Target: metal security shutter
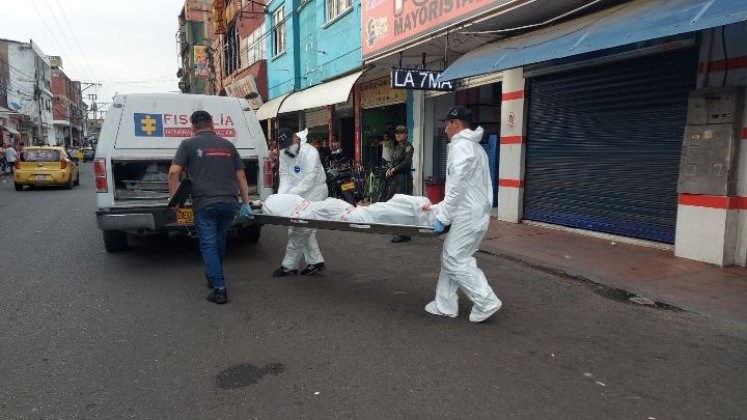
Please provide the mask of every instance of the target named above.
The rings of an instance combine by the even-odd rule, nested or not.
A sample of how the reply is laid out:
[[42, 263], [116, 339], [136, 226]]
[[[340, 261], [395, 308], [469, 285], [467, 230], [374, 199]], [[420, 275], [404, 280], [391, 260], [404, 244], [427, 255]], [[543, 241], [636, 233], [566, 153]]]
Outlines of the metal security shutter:
[[525, 219], [662, 242], [674, 242], [678, 170], [686, 117], [688, 94], [695, 86], [697, 63], [697, 49], [688, 50], [540, 77], [531, 80], [527, 143], [524, 209]]

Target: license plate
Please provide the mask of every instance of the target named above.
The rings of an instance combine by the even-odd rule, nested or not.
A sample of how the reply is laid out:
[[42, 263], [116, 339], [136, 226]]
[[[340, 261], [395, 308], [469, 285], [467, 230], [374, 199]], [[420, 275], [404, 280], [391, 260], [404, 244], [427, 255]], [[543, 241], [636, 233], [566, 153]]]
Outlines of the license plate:
[[44, 180], [46, 179], [46, 175], [36, 175], [36, 180]]
[[189, 208], [178, 208], [176, 214], [176, 224], [193, 224], [194, 218], [193, 209]]
[[341, 184], [341, 190], [345, 192], [347, 191], [354, 190], [355, 188], [355, 184], [352, 182], [346, 182]]

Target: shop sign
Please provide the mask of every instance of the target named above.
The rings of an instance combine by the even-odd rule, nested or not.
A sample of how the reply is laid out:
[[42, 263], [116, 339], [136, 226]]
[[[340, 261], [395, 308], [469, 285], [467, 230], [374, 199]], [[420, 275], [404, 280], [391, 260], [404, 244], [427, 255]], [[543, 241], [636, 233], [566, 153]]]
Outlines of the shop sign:
[[225, 34], [227, 29], [226, 25], [225, 14], [225, 0], [213, 0], [213, 19], [215, 30], [215, 34]]
[[[228, 96], [248, 99], [247, 100], [253, 109], [258, 109], [263, 103], [261, 96], [258, 91], [254, 77], [251, 74], [245, 77], [231, 83], [225, 87]], [[254, 92], [258, 95], [254, 98], [247, 98], [247, 94]]]
[[453, 83], [450, 81], [438, 81], [438, 77], [443, 73], [441, 71], [410, 69], [401, 69], [393, 68], [391, 74], [391, 88], [396, 89], [427, 90], [440, 91], [454, 91]]
[[362, 26], [361, 37], [361, 45], [363, 58], [367, 58], [375, 54], [398, 47], [426, 34], [431, 34], [448, 27], [454, 26], [483, 13], [496, 9], [514, 1], [510, 0], [395, 0], [391, 1], [381, 0], [362, 0], [361, 20]]
[[194, 74], [197, 79], [208, 79], [208, 74], [209, 68], [208, 64], [207, 47], [198, 45], [193, 47], [194, 57]]
[[385, 106], [402, 103], [406, 102], [406, 91], [399, 89], [392, 89], [388, 77], [361, 84], [360, 107], [366, 109]]

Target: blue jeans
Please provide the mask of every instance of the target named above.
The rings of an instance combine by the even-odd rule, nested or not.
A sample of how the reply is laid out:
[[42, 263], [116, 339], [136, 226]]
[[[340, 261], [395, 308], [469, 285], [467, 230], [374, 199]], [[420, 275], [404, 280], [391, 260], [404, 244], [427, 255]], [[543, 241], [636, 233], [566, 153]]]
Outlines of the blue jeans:
[[226, 239], [228, 230], [232, 223], [239, 205], [233, 203], [212, 203], [196, 211], [194, 225], [196, 230], [200, 248], [208, 280], [213, 288], [225, 288], [226, 284], [222, 267], [222, 263], [226, 250]]

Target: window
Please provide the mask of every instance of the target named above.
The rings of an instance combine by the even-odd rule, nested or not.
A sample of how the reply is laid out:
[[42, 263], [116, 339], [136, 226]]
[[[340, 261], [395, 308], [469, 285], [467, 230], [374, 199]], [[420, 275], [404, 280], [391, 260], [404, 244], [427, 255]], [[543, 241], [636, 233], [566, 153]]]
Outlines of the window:
[[285, 21], [283, 5], [273, 13], [273, 26], [272, 30], [273, 42], [273, 56], [276, 56], [284, 52], [286, 47], [286, 40]]
[[247, 66], [250, 66], [256, 62], [265, 59], [266, 45], [265, 39], [266, 29], [264, 24], [256, 29], [246, 38]]
[[240, 59], [238, 33], [235, 26], [231, 26], [227, 31], [225, 35], [223, 48], [224, 50], [224, 56], [223, 69], [225, 75], [230, 75], [239, 68]]
[[326, 0], [327, 12], [327, 21], [330, 21], [334, 19], [350, 8], [352, 7], [352, 0]]

